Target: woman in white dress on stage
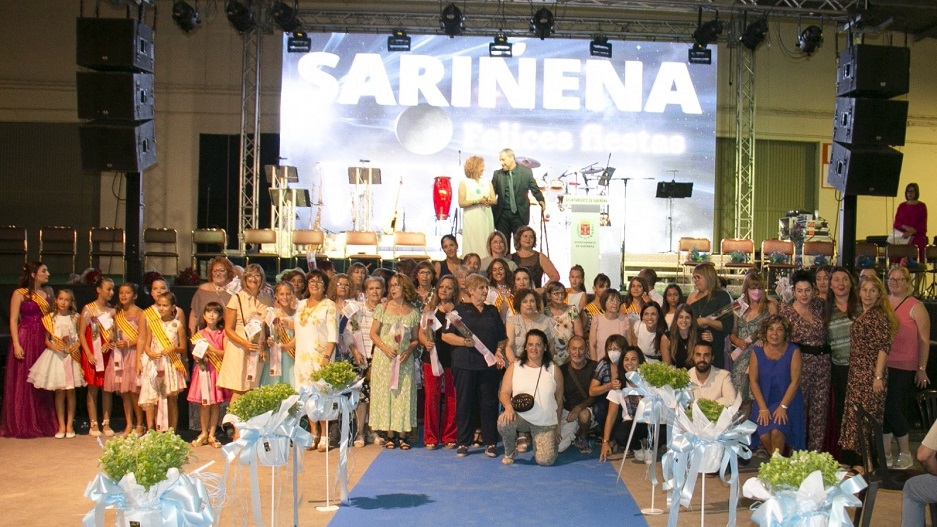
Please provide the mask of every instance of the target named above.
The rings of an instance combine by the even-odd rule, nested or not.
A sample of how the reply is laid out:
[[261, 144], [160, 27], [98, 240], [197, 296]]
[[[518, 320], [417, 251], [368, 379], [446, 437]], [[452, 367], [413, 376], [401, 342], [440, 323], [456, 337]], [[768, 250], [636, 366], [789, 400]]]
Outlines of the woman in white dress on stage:
[[462, 254], [475, 253], [481, 255], [488, 254], [487, 240], [490, 234], [494, 230], [494, 222], [491, 207], [496, 203], [496, 197], [490, 181], [482, 181], [481, 176], [485, 168], [483, 158], [476, 156], [467, 158], [464, 167], [466, 178], [460, 182], [458, 191], [459, 205], [463, 209], [462, 248]]

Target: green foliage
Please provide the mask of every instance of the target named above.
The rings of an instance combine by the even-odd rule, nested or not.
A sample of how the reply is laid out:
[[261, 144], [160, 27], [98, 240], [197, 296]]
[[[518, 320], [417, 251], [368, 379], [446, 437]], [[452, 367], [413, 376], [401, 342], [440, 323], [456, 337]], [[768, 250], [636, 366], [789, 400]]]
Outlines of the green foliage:
[[823, 478], [824, 487], [828, 487], [837, 483], [836, 473], [840, 467], [839, 463], [828, 452], [818, 452], [806, 451], [795, 451], [790, 458], [783, 457], [776, 451], [768, 463], [763, 463], [759, 469], [759, 478], [773, 491], [788, 489], [798, 489], [806, 477], [816, 470], [820, 470]]
[[737, 250], [735, 250], [730, 253], [730, 261], [737, 264], [740, 263], [747, 263], [749, 259], [749, 254], [745, 252]]
[[105, 443], [100, 462], [103, 472], [117, 482], [128, 473], [134, 473], [137, 483], [148, 489], [153, 485], [165, 479], [167, 470], [174, 467], [181, 468], [188, 460], [190, 453], [190, 446], [172, 431], [161, 432], [152, 431], [139, 438], [132, 434], [112, 439]]
[[638, 371], [642, 378], [650, 385], [656, 387], [670, 386], [675, 389], [681, 389], [689, 386], [689, 376], [687, 371], [682, 368], [677, 368], [671, 365], [660, 362], [647, 362], [639, 366]]
[[[710, 422], [715, 423], [719, 418], [726, 407], [720, 403], [710, 399], [701, 398], [696, 400], [696, 402], [702, 412]], [[692, 405], [685, 410], [687, 415], [692, 421]]]
[[339, 362], [331, 362], [312, 374], [312, 379], [315, 381], [322, 380], [327, 383], [335, 389], [344, 387], [354, 381], [357, 375], [354, 366], [349, 362], [341, 361]]
[[243, 421], [270, 411], [278, 410], [282, 402], [289, 397], [297, 393], [288, 383], [277, 383], [272, 385], [262, 386], [247, 392], [229, 405], [228, 412], [235, 415]]

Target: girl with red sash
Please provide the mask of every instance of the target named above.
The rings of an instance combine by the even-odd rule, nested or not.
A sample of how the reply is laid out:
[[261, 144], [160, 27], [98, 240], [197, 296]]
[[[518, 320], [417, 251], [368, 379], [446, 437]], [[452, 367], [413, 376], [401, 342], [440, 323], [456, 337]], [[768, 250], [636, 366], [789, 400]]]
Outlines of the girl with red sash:
[[103, 434], [108, 437], [113, 436], [114, 432], [108, 424], [112, 405], [112, 396], [110, 391], [105, 391], [102, 397], [102, 407], [103, 419], [99, 430], [97, 416], [97, 399], [99, 390], [104, 387], [105, 371], [110, 366], [115, 310], [108, 305], [114, 294], [114, 281], [102, 275], [95, 283], [97, 298], [82, 309], [79, 328], [79, 333], [82, 350], [82, 369], [88, 387], [86, 401], [90, 425], [89, 436], [98, 437]]

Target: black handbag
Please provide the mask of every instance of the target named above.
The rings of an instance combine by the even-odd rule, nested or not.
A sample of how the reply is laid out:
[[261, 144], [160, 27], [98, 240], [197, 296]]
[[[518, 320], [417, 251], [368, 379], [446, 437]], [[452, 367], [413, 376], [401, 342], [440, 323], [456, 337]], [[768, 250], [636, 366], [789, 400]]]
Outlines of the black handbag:
[[[525, 412], [530, 410], [533, 408], [536, 396], [528, 393], [520, 393], [515, 395], [511, 399], [511, 405], [515, 412]], [[543, 370], [543, 367], [541, 366], [534, 392], [535, 394], [539, 384], [539, 380]]]

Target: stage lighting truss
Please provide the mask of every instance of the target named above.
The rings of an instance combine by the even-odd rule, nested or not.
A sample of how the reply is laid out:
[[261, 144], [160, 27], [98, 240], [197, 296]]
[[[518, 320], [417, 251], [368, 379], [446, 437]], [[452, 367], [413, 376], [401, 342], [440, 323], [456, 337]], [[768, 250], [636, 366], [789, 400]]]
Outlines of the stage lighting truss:
[[229, 21], [240, 34], [251, 30], [255, 26], [253, 10], [253, 6], [251, 0], [227, 0], [226, 7], [226, 14]]
[[196, 7], [194, 7], [184, 0], [175, 0], [172, 9], [172, 19], [184, 32], [189, 33], [198, 27], [200, 23], [200, 18], [197, 7], [199, 2], [195, 1]]
[[590, 56], [605, 58], [612, 58], [612, 44], [608, 42], [608, 38], [603, 36], [595, 36], [589, 46], [590, 52]]
[[542, 40], [552, 35], [554, 31], [555, 20], [554, 15], [550, 10], [544, 7], [535, 12], [530, 22], [530, 31]]
[[797, 44], [799, 50], [809, 56], [817, 50], [823, 41], [822, 30], [821, 28], [815, 25], [811, 25], [800, 31]]
[[494, 38], [493, 42], [489, 44], [489, 57], [503, 57], [508, 58], [512, 57], [512, 44], [508, 42], [507, 36], [502, 33], [498, 33]]
[[411, 37], [407, 35], [404, 30], [394, 30], [393, 34], [387, 38], [387, 52], [409, 52], [411, 48]]
[[293, 32], [299, 30], [303, 24], [302, 20], [297, 17], [297, 0], [294, 1], [292, 6], [283, 1], [278, 0], [273, 2], [271, 6], [272, 17], [275, 23], [285, 32]]
[[739, 42], [749, 50], [754, 51], [765, 39], [768, 32], [768, 25], [766, 17], [762, 17], [747, 26], [739, 38]]
[[465, 28], [464, 21], [464, 17], [462, 11], [453, 3], [451, 3], [443, 9], [440, 18], [440, 24], [445, 34], [452, 38], [462, 33]]

